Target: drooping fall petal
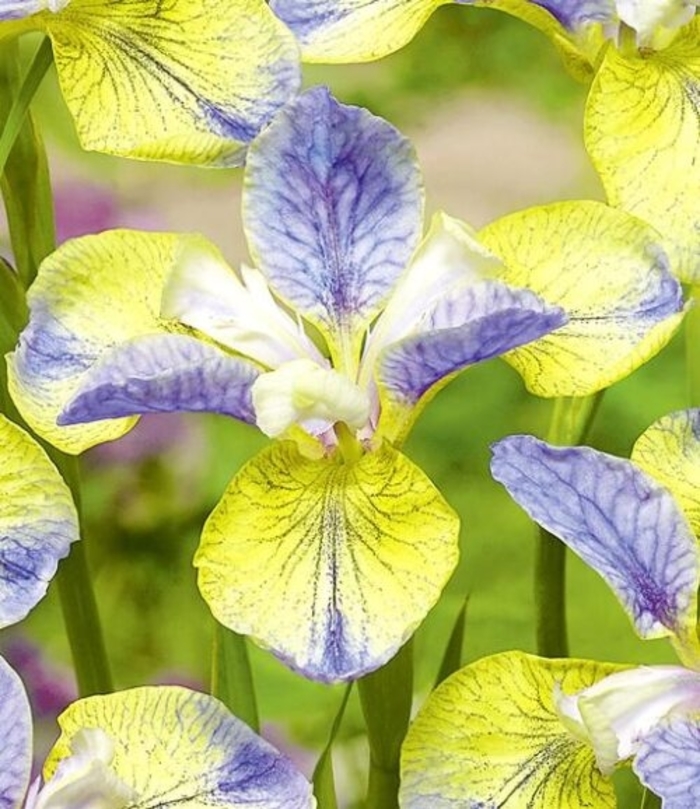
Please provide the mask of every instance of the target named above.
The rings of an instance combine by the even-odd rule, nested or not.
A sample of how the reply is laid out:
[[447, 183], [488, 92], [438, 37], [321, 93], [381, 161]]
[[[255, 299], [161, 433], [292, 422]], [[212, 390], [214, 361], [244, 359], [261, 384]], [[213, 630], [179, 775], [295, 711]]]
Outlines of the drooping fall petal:
[[506, 355], [505, 359], [522, 375], [529, 390], [541, 396], [584, 396], [599, 391], [631, 373], [663, 348], [679, 326], [683, 316], [682, 290], [670, 271], [659, 234], [642, 221], [598, 202], [564, 202], [525, 210], [505, 217], [487, 226], [478, 234], [488, 248], [502, 259], [504, 270], [499, 279], [510, 285], [528, 288], [551, 304], [561, 306], [569, 318], [565, 327]]
[[[95, 444], [122, 436], [136, 423], [134, 417], [116, 418], [117, 413], [213, 409], [252, 421], [249, 390], [260, 369], [256, 365], [226, 352], [214, 344], [197, 339], [182, 326], [161, 316], [161, 297], [168, 275], [180, 262], [224, 262], [216, 250], [202, 237], [129, 231], [111, 231], [65, 243], [42, 263], [37, 279], [29, 291], [30, 320], [9, 360], [9, 384], [13, 399], [33, 430], [64, 451], [77, 453]], [[81, 419], [91, 422], [84, 424], [71, 423]]]
[[83, 148], [144, 159], [215, 165], [239, 163], [243, 148], [299, 88], [299, 56], [291, 33], [273, 16], [263, 0], [174, 0], [168, 4], [152, 0], [73, 0], [57, 13], [46, 11], [31, 20], [50, 35], [61, 90], [75, 121]]
[[597, 770], [592, 748], [567, 730], [555, 706], [555, 690], [573, 694], [620, 668], [613, 665], [576, 660], [544, 660], [515, 651], [482, 659], [453, 674], [431, 694], [411, 726], [402, 749], [400, 806], [404, 809], [455, 809], [506, 806], [549, 809], [553, 807], [611, 809], [616, 806], [613, 785]]
[[173, 805], [186, 809], [199, 809], [204, 806], [218, 806], [230, 809], [309, 809], [315, 807], [310, 785], [288, 760], [234, 716], [215, 698], [180, 687], [161, 686], [139, 688], [80, 700], [69, 706], [59, 718], [61, 736], [47, 759], [43, 777], [48, 783], [71, 754], [75, 741], [86, 729], [102, 732], [111, 748], [109, 769], [122, 788], [131, 790], [135, 797], [128, 805], [134, 808]]
[[352, 679], [379, 667], [397, 652], [437, 600], [457, 561], [458, 518], [420, 469], [387, 444], [348, 463], [337, 457], [312, 460], [302, 456], [293, 443], [281, 442], [256, 456], [237, 474], [205, 526], [194, 564], [199, 568], [198, 587], [216, 618], [223, 624], [254, 639], [310, 678], [331, 682]]
[[42, 448], [24, 431], [4, 417], [0, 415], [0, 454], [3, 460], [0, 470], [0, 603], [0, 628], [19, 622], [44, 597], [49, 583], [55, 574], [59, 560], [67, 556], [71, 543], [79, 539], [78, 520], [70, 491]]

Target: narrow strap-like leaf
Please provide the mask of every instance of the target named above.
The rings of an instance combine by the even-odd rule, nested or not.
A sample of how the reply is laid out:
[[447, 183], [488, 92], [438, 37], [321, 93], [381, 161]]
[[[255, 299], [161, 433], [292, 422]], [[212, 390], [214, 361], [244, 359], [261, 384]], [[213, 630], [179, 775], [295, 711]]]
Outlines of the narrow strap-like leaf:
[[464, 601], [459, 611], [447, 644], [435, 683], [435, 688], [452, 674], [461, 668], [464, 664], [462, 654], [466, 623], [467, 610], [469, 602], [469, 596], [467, 596]]
[[51, 45], [49, 38], [45, 37], [37, 50], [22, 84], [8, 115], [0, 139], [0, 173], [4, 170], [7, 160], [20, 132], [30, 105], [42, 81], [53, 61], [53, 57]]
[[340, 728], [352, 688], [351, 682], [346, 687], [330, 731], [329, 737], [316, 766], [313, 775], [314, 793], [318, 803], [318, 809], [337, 809], [337, 803], [332, 756], [332, 747]]

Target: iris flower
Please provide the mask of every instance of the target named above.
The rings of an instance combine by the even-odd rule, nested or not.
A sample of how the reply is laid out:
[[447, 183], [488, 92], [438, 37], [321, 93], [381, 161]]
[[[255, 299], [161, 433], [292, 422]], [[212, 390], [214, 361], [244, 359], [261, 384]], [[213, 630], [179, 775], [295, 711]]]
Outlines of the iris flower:
[[214, 805], [231, 809], [313, 809], [316, 805], [309, 782], [284, 757], [211, 696], [175, 686], [142, 687], [108, 695], [90, 697], [73, 702], [58, 719], [62, 734], [44, 764], [43, 775], [30, 785], [32, 739], [31, 716], [26, 693], [18, 675], [0, 658], [0, 713], [5, 723], [6, 732], [0, 752], [0, 806], [4, 809], [64, 809], [68, 807], [96, 807], [114, 809], [175, 805], [191, 809]]
[[0, 42], [25, 32], [42, 31], [50, 37], [61, 91], [73, 116], [83, 148], [137, 158], [212, 165], [230, 165], [239, 162], [245, 147], [281, 106], [297, 92], [299, 81], [299, 53], [290, 32], [272, 15], [264, 0], [173, 0], [167, 3], [145, 0], [0, 0]]
[[[32, 728], [28, 698], [17, 673], [0, 657], [0, 717], [5, 728], [0, 753], [0, 809], [59, 809], [89, 805], [112, 809], [155, 805], [165, 800], [189, 807], [203, 806], [202, 800], [233, 808], [254, 805], [263, 809], [311, 809], [315, 804], [309, 784], [289, 762], [209, 696], [174, 687], [145, 688], [75, 701], [59, 719], [63, 734], [46, 763], [43, 777], [28, 789], [32, 758]], [[71, 543], [79, 539], [78, 521], [70, 492], [46, 454], [28, 434], [0, 415], [0, 452], [4, 460], [0, 480], [0, 628], [20, 621], [43, 596], [61, 558], [67, 554]]]
[[616, 767], [629, 761], [642, 783], [663, 799], [663, 809], [683, 809], [700, 803], [700, 651], [697, 617], [697, 596], [700, 574], [698, 484], [700, 480], [700, 409], [674, 413], [653, 424], [636, 443], [630, 462], [587, 448], [557, 448], [528, 436], [513, 436], [495, 444], [492, 473], [532, 518], [559, 538], [605, 579], [627, 612], [638, 635], [644, 639], [669, 637], [683, 664], [631, 667], [577, 660], [545, 660], [512, 651], [476, 662], [454, 675], [430, 697], [408, 735], [403, 752], [403, 807], [440, 809], [468, 805], [502, 805], [507, 800], [533, 807], [614, 807], [616, 803], [610, 775]]
[[68, 242], [44, 263], [29, 296], [31, 319], [10, 362], [11, 392], [27, 420], [47, 439], [70, 453], [126, 433], [138, 414], [155, 411], [206, 410], [231, 415], [278, 439], [239, 471], [207, 522], [196, 558], [200, 589], [218, 621], [254, 638], [309, 677], [330, 681], [354, 678], [381, 665], [397, 651], [436, 601], [457, 560], [458, 519], [427, 477], [396, 448], [431, 395], [456, 371], [543, 335], [566, 321], [563, 313], [531, 292], [481, 277], [481, 270], [501, 264], [471, 237], [471, 249], [454, 253], [437, 225], [420, 246], [424, 193], [411, 144], [385, 122], [360, 109], [341, 105], [317, 88], [291, 103], [250, 147], [244, 186], [244, 221], [255, 269], [232, 270], [214, 247], [201, 237], [117, 231]]
[[593, 389], [629, 372], [663, 345], [681, 320], [683, 307], [679, 285], [669, 272], [655, 232], [633, 218], [598, 203], [568, 203], [515, 214], [483, 232], [489, 251], [465, 224], [439, 214], [421, 242], [423, 193], [411, 144], [385, 122], [360, 109], [337, 104], [324, 89], [313, 89], [289, 105], [250, 147], [244, 186], [244, 222], [255, 269], [231, 270], [214, 247], [200, 237], [116, 231], [67, 243], [44, 263], [29, 294], [30, 321], [8, 366], [12, 396], [33, 429], [63, 450], [74, 453], [127, 432], [138, 413], [203, 409], [233, 416], [279, 439], [239, 471], [205, 526], [196, 561], [201, 592], [219, 622], [258, 641], [308, 677], [330, 681], [351, 679], [382, 665], [397, 651], [436, 601], [457, 560], [457, 518], [427, 477], [398, 450], [425, 403], [452, 375], [467, 365], [507, 352], [535, 390]]
[[[561, 53], [570, 71], [581, 80], [592, 81], [585, 117], [585, 144], [603, 183], [609, 203], [646, 220], [661, 232], [675, 272], [681, 280], [696, 283], [700, 278], [699, 250], [700, 166], [700, 21], [696, 16], [696, 0], [454, 0], [465, 6], [482, 6], [512, 13], [545, 33]], [[349, 62], [373, 60], [403, 46], [419, 30], [433, 11], [451, 0], [272, 0], [271, 7], [297, 34], [305, 61]]]

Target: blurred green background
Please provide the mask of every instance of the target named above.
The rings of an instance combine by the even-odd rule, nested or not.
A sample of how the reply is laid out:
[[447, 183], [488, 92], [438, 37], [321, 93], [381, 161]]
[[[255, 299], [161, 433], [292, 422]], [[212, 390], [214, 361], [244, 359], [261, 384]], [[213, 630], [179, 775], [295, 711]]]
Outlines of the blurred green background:
[[[120, 687], [155, 681], [208, 682], [212, 621], [197, 591], [191, 562], [202, 523], [236, 470], [267, 442], [252, 429], [220, 417], [167, 417], [145, 420], [134, 435], [87, 454], [84, 463], [85, 533], [116, 680]], [[467, 371], [437, 396], [420, 420], [404, 451], [427, 472], [462, 517], [462, 562], [442, 598], [417, 634], [417, 706], [435, 677], [451, 627], [467, 595], [469, 600], [464, 656], [466, 661], [506, 649], [534, 650], [532, 579], [535, 530], [488, 474], [489, 443], [514, 432], [545, 434], [551, 404], [527, 395], [518, 376], [503, 362], [495, 361]], [[481, 9], [442, 8], [408, 48], [380, 62], [363, 66], [308, 69], [307, 82], [329, 84], [341, 100], [362, 104], [410, 132], [439, 134], [466, 100], [476, 123], [491, 115], [496, 127], [508, 124], [512, 156], [525, 167], [539, 166], [527, 182], [545, 189], [527, 204], [546, 201], [552, 181], [546, 135], [555, 142], [564, 139], [582, 168], [571, 183], [570, 195], [601, 196], [581, 146], [580, 123], [586, 90], [566, 75], [553, 49], [541, 35], [505, 15]], [[50, 144], [55, 177], [67, 208], [76, 205], [86, 183], [113, 199], [112, 224], [145, 222], [146, 226], [195, 229], [212, 199], [220, 212], [222, 241], [240, 230], [237, 218], [240, 172], [204, 172], [174, 167], [135, 164], [80, 152], [60, 99], [49, 81], [42, 94], [40, 115]], [[655, 360], [607, 393], [588, 443], [614, 453], [627, 455], [635, 438], [658, 416], [687, 405], [680, 336]], [[570, 558], [569, 591], [572, 655], [621, 662], [673, 661], [668, 645], [637, 641], [626, 618], [606, 586], [582, 564]], [[263, 719], [291, 742], [318, 752], [343, 689], [311, 684], [284, 668], [270, 655], [255, 649], [252, 656]], [[69, 660], [57, 597], [54, 591], [19, 630], [40, 642], [53, 660]], [[339, 782], [349, 797], [363, 777], [362, 721], [354, 699], [344, 723]], [[523, 204], [522, 176], [515, 172], [498, 197], [501, 215]], [[439, 156], [456, 173], [469, 147], [457, 128], [454, 153]], [[639, 805], [634, 790], [626, 786], [621, 806]], [[227, 252], [233, 262], [241, 259], [240, 235]], [[465, 139], [472, 128], [460, 111], [454, 126], [463, 121]], [[527, 114], [529, 131], [521, 136], [521, 114]], [[440, 188], [428, 182], [429, 198], [440, 196]], [[505, 107], [510, 115], [492, 115]]]

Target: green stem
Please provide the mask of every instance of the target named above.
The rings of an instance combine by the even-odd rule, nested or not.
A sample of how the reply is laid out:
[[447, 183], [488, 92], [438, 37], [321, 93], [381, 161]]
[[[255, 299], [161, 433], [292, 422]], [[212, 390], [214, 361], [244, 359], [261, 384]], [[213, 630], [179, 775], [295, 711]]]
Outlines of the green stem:
[[254, 684], [245, 637], [234, 632], [216, 622], [212, 658], [212, 672], [211, 693], [225, 704], [233, 714], [248, 724], [254, 731], [259, 732], [260, 723]]
[[370, 749], [370, 763], [369, 782], [366, 809], [398, 809], [400, 750], [409, 725], [413, 688], [413, 641], [409, 641], [388, 664], [357, 682], [368, 734]]
[[[31, 284], [41, 262], [55, 247], [52, 196], [47, 159], [42, 139], [31, 118], [25, 111], [23, 121], [9, 154], [0, 179], [14, 255], [19, 274], [25, 288]], [[3, 124], [3, 130], [11, 120], [23, 88], [20, 75], [18, 45], [16, 40], [4, 43], [0, 49], [0, 120]], [[37, 55], [39, 69], [46, 62], [48, 45], [42, 45]]]
[[[535, 570], [535, 598], [537, 647], [539, 655], [547, 657], [568, 657], [568, 642], [566, 612], [566, 546], [544, 529], [540, 528], [536, 551]], [[565, 446], [579, 444], [585, 437], [591, 426], [602, 397], [602, 392], [588, 397], [562, 397], [555, 400], [547, 439], [552, 444]]]
[[686, 315], [684, 325], [685, 331], [686, 373], [689, 403], [691, 407], [700, 407], [700, 286], [694, 285], [689, 288], [689, 295], [692, 305]]
[[[18, 42], [3, 42], [0, 52], [0, 119], [5, 127], [18, 125], [18, 131], [5, 165], [1, 183], [13, 249], [19, 272], [19, 298], [15, 313], [4, 313], [5, 325], [17, 332], [23, 325], [26, 309], [21, 290], [27, 288], [34, 278], [40, 262], [55, 248], [52, 201], [47, 159], [41, 138], [26, 110], [20, 116], [16, 106], [23, 93], [23, 86], [20, 81]], [[83, 540], [73, 545], [69, 557], [61, 563], [57, 576], [61, 604], [80, 694], [84, 696], [112, 690], [111, 677]], [[43, 444], [70, 488], [79, 514], [81, 510], [81, 502], [77, 460]], [[29, 89], [36, 88], [46, 68], [50, 50], [44, 42], [40, 47], [29, 73]], [[9, 400], [5, 400], [8, 412], [20, 424], [21, 420]], [[5, 277], [6, 287], [13, 278]]]
[[318, 809], [338, 809], [335, 787], [335, 781], [333, 768], [332, 753], [333, 744], [339, 731], [351, 692], [353, 683], [349, 683], [345, 690], [339, 707], [332, 725], [328, 741], [313, 772], [314, 794], [317, 800]]
[[648, 789], [645, 789], [643, 795], [640, 809], [661, 809], [662, 803], [661, 798], [660, 798]]
[[16, 96], [7, 116], [0, 140], [0, 174], [4, 171], [10, 154], [21, 131], [30, 105], [42, 81], [53, 61], [53, 54], [49, 38], [45, 37], [36, 52], [19, 91]]
[[[63, 616], [70, 647], [80, 696], [87, 696], [98, 693], [106, 693], [113, 690], [111, 674], [85, 548], [84, 540], [72, 545], [69, 557], [62, 562], [57, 575], [58, 586]], [[81, 505], [80, 485], [77, 459], [47, 447], [49, 453], [71, 491], [80, 517]]]

